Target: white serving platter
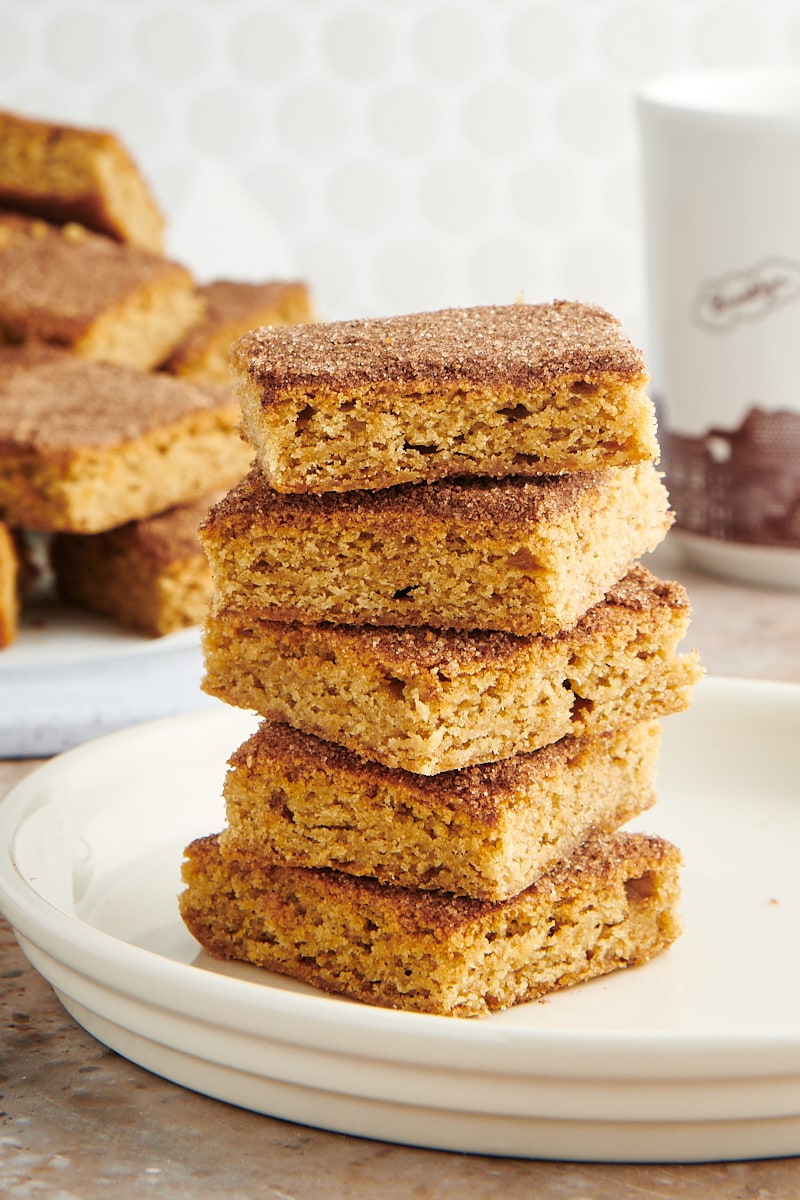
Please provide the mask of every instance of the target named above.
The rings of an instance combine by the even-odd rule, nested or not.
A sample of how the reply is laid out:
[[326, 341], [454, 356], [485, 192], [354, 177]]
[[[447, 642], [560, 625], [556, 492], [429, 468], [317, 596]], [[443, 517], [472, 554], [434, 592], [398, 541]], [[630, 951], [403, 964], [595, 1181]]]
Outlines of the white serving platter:
[[0, 806], [0, 904], [27, 954], [77, 1021], [106, 1045], [165, 1078], [218, 1099], [291, 1121], [361, 1136], [440, 1149], [533, 1158], [635, 1162], [720, 1160], [800, 1155], [800, 686], [706, 678], [689, 713], [665, 719], [658, 805], [635, 824], [671, 838], [684, 850], [684, 936], [659, 960], [481, 1020], [461, 1020], [373, 1008], [328, 995], [243, 964], [217, 964], [200, 951], [177, 917], [181, 850], [193, 837], [220, 829], [224, 816], [220, 793], [227, 757], [252, 729], [253, 717], [223, 707], [140, 726], [71, 751], [27, 776]]

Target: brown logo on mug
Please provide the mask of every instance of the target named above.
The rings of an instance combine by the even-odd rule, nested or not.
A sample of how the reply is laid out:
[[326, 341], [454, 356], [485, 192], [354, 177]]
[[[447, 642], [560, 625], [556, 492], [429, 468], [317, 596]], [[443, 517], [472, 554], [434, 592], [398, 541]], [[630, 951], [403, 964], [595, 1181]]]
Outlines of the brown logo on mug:
[[755, 321], [767, 316], [778, 307], [800, 299], [800, 265], [789, 260], [776, 257], [762, 260], [751, 267], [706, 281], [700, 285], [692, 310], [695, 321], [703, 328], [713, 332], [727, 332], [743, 321]]

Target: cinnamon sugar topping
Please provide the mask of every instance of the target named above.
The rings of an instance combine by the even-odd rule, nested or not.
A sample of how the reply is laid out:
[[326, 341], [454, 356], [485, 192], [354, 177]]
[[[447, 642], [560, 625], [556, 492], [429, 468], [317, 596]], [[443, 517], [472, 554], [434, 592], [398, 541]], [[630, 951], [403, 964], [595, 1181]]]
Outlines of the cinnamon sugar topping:
[[286, 329], [259, 329], [245, 336], [234, 346], [233, 365], [264, 388], [264, 405], [274, 401], [274, 392], [289, 385], [347, 388], [367, 383], [425, 381], [435, 384], [462, 380], [475, 384], [535, 387], [572, 373], [583, 378], [610, 371], [629, 380], [647, 376], [642, 355], [625, 337], [617, 320], [600, 307], [561, 301], [552, 304], [473, 307], [385, 318], [321, 323]]
[[87, 362], [60, 351], [30, 347], [0, 347], [0, 443], [43, 453], [68, 453], [92, 447], [114, 446], [179, 420], [194, 412], [230, 409], [234, 403], [230, 397], [171, 377], [107, 363]]

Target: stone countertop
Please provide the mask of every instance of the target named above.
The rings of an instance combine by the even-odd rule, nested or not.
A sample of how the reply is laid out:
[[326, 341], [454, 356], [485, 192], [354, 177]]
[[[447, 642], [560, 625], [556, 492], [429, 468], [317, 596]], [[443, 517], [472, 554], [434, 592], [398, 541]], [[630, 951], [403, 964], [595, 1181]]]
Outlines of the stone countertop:
[[[800, 1158], [702, 1165], [631, 1165], [555, 1163], [471, 1156], [396, 1146], [310, 1129], [240, 1110], [180, 1088], [131, 1064], [90, 1037], [65, 1013], [48, 984], [28, 965], [6, 923], [0, 919], [0, 1193], [12, 1200], [92, 1200], [112, 1194], [128, 1198], [154, 1196], [168, 1200], [264, 1197], [273, 1200], [332, 1200], [361, 1196], [376, 1200], [469, 1200], [486, 1197], [550, 1200], [744, 1200], [790, 1200], [800, 1196]], [[709, 673], [800, 682], [800, 594], [732, 584], [686, 568], [668, 541], [648, 563], [663, 577], [677, 578], [688, 587], [695, 611], [689, 642], [698, 648]], [[0, 795], [39, 763], [31, 760], [0, 763]]]

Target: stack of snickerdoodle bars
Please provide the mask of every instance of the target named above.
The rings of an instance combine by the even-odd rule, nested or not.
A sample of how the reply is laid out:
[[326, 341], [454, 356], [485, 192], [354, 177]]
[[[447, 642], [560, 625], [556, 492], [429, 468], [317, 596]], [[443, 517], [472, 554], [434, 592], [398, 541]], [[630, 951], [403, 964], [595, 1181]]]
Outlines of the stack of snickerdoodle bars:
[[[0, 648], [15, 639], [20, 614], [43, 579], [67, 601], [154, 637], [201, 621], [212, 589], [208, 564], [196, 536], [197, 525], [214, 499], [249, 469], [251, 453], [238, 434], [239, 406], [233, 394], [227, 362], [232, 342], [252, 327], [312, 319], [311, 293], [301, 281], [252, 283], [222, 280], [200, 286], [186, 267], [164, 256], [165, 220], [138, 166], [114, 133], [51, 122], [0, 110]], [[41, 571], [26, 571], [32, 539]]]
[[456, 1016], [481, 1015], [653, 957], [678, 936], [679, 850], [660, 838], [619, 829], [653, 803], [660, 717], [686, 708], [699, 671], [695, 654], [677, 653], [690, 616], [686, 594], [636, 563], [664, 537], [672, 516], [655, 462], [658, 451], [643, 361], [611, 316], [595, 307], [562, 302], [446, 311], [402, 317], [255, 330], [233, 349], [245, 427], [257, 465], [210, 513], [200, 532], [214, 575], [214, 604], [205, 628], [206, 691], [265, 717], [257, 732], [232, 755], [225, 784], [226, 824], [221, 834], [198, 838], [187, 849], [180, 912], [193, 935], [212, 956], [242, 959], [369, 1003]]

